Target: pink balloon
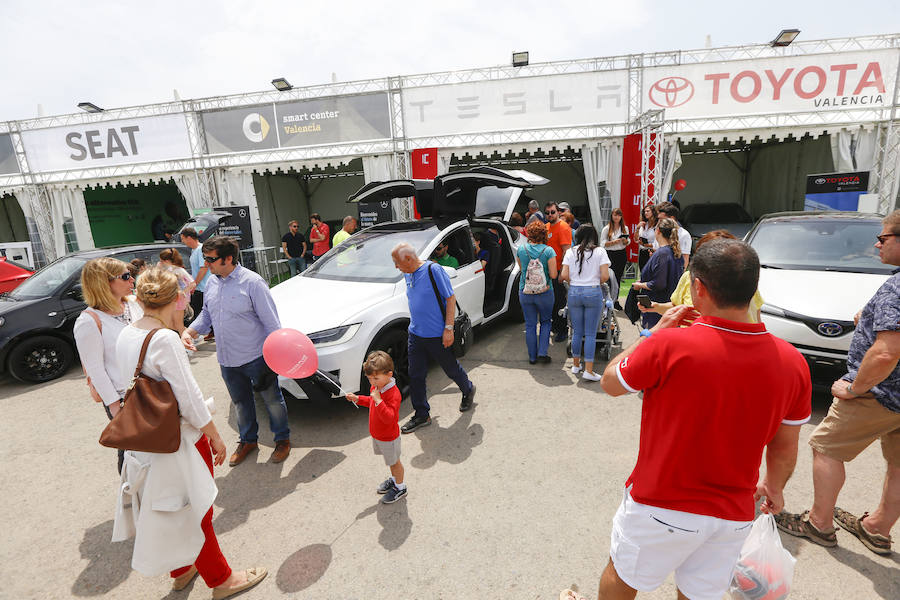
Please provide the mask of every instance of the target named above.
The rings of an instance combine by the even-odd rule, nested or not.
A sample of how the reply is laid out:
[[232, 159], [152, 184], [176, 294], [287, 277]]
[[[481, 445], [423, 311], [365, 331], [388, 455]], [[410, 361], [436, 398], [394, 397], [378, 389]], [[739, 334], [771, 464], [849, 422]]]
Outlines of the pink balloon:
[[674, 186], [676, 190], [680, 191], [686, 188], [687, 183], [684, 179], [680, 179], [675, 181]]
[[266, 339], [263, 346], [263, 352], [264, 360], [271, 369], [280, 375], [294, 379], [300, 379], [308, 377], [315, 373], [318, 367], [318, 357], [314, 345], [306, 335], [299, 331], [289, 328], [282, 328], [271, 333]]

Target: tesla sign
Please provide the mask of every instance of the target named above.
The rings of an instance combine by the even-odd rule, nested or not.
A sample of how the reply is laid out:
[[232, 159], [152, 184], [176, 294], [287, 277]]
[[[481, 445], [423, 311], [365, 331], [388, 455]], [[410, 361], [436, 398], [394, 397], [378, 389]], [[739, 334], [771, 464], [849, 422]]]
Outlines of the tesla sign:
[[652, 68], [644, 71], [644, 108], [664, 108], [667, 118], [691, 118], [732, 115], [786, 112], [814, 112], [838, 109], [890, 107], [897, 67], [898, 53], [895, 49], [878, 51], [789, 57]]

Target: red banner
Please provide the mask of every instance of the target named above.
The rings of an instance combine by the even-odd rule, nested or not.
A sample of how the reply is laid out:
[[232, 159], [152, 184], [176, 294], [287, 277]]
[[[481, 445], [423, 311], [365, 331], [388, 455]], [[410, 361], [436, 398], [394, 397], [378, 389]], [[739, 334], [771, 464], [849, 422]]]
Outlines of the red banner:
[[[623, 219], [628, 226], [631, 234], [632, 240], [636, 240], [638, 224], [640, 220], [641, 182], [642, 134], [636, 133], [624, 137], [621, 180], [620, 205], [623, 212]], [[638, 245], [633, 242], [627, 248], [629, 262], [637, 262], [639, 249]]]
[[411, 170], [413, 179], [434, 179], [438, 173], [438, 148], [414, 149], [411, 154]]

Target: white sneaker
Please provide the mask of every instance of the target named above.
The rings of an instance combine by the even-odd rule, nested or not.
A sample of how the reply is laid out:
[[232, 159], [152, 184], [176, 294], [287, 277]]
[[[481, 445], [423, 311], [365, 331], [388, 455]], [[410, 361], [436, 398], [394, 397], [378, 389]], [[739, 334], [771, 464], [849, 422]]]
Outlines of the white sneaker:
[[571, 373], [576, 375], [581, 372], [581, 367], [579, 366], [574, 366], [574, 364], [571, 368]]
[[582, 378], [589, 381], [600, 381], [602, 378], [602, 376], [592, 372], [585, 371], [582, 375]]

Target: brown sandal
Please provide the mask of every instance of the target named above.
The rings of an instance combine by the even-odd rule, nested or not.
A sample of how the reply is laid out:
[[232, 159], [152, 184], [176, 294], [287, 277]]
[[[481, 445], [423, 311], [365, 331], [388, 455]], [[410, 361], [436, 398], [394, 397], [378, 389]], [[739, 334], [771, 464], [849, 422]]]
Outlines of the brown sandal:
[[837, 546], [836, 530], [832, 527], [830, 531], [823, 531], [816, 528], [809, 520], [809, 512], [808, 510], [800, 514], [782, 512], [774, 517], [778, 528], [784, 532], [797, 537], [806, 538], [819, 545], [826, 547], [833, 547]]
[[855, 536], [869, 549], [873, 552], [880, 555], [887, 555], [891, 554], [891, 537], [869, 532], [862, 524], [863, 519], [868, 516], [868, 512], [865, 512], [862, 517], [857, 518], [855, 515], [836, 506], [834, 512], [834, 520], [844, 529]]

